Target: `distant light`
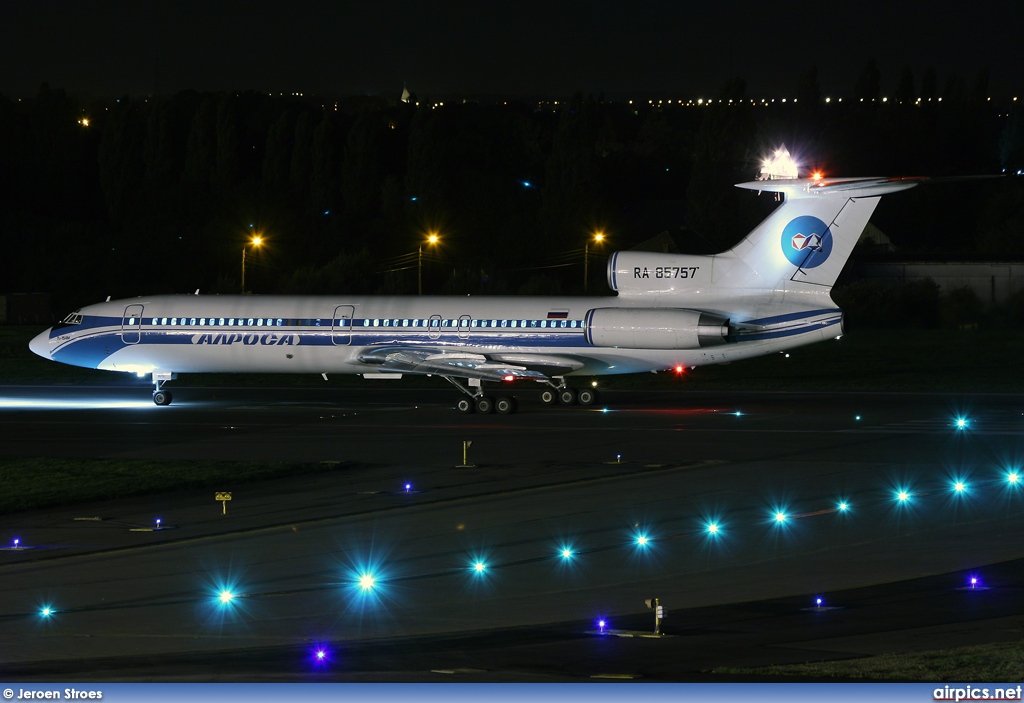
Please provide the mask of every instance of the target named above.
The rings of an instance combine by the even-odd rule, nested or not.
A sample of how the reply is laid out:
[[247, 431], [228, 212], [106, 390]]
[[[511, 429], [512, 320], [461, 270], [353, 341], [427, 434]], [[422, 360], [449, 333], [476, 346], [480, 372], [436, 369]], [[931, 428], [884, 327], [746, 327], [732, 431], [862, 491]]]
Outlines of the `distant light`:
[[598, 627], [601, 633], [603, 633], [605, 629], [606, 625], [606, 621], [602, 619], [598, 621]]
[[20, 540], [19, 538], [15, 538], [13, 541], [13, 546], [14, 550], [19, 548]]
[[787, 519], [787, 515], [781, 511], [777, 511], [774, 516], [774, 520], [778, 523], [784, 523]]
[[485, 563], [481, 561], [475, 562], [473, 567], [475, 572], [479, 574], [484, 572], [487, 567]]
[[744, 414], [740, 411], [738, 410], [733, 413], [736, 417], [740, 417]]
[[958, 430], [966, 429], [969, 425], [969, 419], [962, 417], [958, 417], [955, 421], [955, 425]]
[[674, 370], [675, 370], [675, 373], [680, 374], [684, 373], [685, 367], [682, 365], [677, 365]]
[[524, 187], [528, 188], [532, 187], [532, 183], [529, 181], [523, 181], [521, 182]]
[[360, 588], [364, 591], [371, 591], [375, 586], [376, 579], [371, 573], [365, 573], [360, 576], [358, 581]]
[[408, 493], [411, 489], [411, 484], [407, 483], [406, 485], [405, 483], [405, 492], [407, 492]]
[[855, 418], [856, 421], [860, 421], [862, 418], [862, 416], [860, 415], [856, 415]]
[[712, 535], [717, 535], [719, 532], [719, 527], [717, 523], [712, 522], [708, 524], [707, 528], [707, 532]]
[[326, 651], [322, 649], [320, 649], [316, 651], [315, 656], [317, 660], [317, 661], [321, 661], [325, 660], [326, 656]]
[[1018, 472], [1014, 471], [1007, 472], [1007, 482], [1012, 485], [1018, 485], [1020, 481], [1020, 477]]
[[641, 547], [646, 547], [648, 544], [648, 537], [642, 534], [637, 536], [636, 540], [636, 544]]
[[964, 493], [967, 489], [967, 484], [962, 481], [955, 481], [953, 485], [953, 489], [958, 493]]
[[222, 605], [227, 605], [231, 603], [236, 596], [228, 589], [224, 589], [218, 593], [218, 599]]
[[976, 576], [972, 576], [970, 579], [970, 585], [972, 589], [976, 588], [978, 584], [979, 580]]
[[156, 529], [160, 529], [162, 521], [161, 518], [156, 518], [155, 525]]
[[842, 501], [840, 502], [839, 502], [837, 507], [840, 512], [844, 512], [848, 511], [849, 507], [849, 505], [846, 501]]
[[572, 550], [568, 548], [564, 548], [561, 552], [561, 555], [563, 559], [570, 559], [573, 555], [573, 554]]
[[908, 491], [901, 490], [896, 493], [897, 499], [901, 502], [906, 502], [910, 499], [911, 495]]
[[819, 597], [817, 598], [816, 599], [816, 605], [819, 609], [820, 608], [823, 602], [823, 599]]
[[45, 606], [40, 609], [39, 613], [41, 617], [46, 618], [50, 617], [53, 612], [50, 606]]

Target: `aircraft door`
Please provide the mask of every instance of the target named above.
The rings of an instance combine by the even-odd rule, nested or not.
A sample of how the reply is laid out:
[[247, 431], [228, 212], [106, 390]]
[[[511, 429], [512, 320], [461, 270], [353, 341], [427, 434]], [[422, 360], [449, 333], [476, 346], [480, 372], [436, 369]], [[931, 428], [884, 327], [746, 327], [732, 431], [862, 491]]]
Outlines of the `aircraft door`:
[[441, 315], [432, 315], [429, 320], [428, 337], [432, 340], [436, 340], [440, 338], [441, 324]]
[[334, 345], [349, 345], [351, 342], [351, 334], [354, 312], [354, 306], [350, 305], [340, 305], [335, 308], [332, 320], [332, 340]]
[[122, 339], [125, 344], [136, 344], [140, 342], [141, 336], [142, 316], [144, 305], [133, 304], [126, 307], [122, 322]]
[[472, 317], [469, 315], [461, 315], [458, 322], [458, 337], [463, 340], [468, 339], [470, 334], [470, 329], [472, 321]]

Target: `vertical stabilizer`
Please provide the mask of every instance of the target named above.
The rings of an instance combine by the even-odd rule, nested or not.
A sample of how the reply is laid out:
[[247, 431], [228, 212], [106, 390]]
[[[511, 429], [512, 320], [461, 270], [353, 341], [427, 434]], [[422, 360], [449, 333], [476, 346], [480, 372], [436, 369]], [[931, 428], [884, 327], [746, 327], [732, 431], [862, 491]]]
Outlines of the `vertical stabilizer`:
[[735, 247], [715, 258], [715, 286], [725, 289], [791, 291], [828, 290], [834, 285], [876, 206], [881, 195], [907, 189], [917, 184], [917, 180], [863, 178], [824, 180], [799, 179], [742, 183], [738, 187], [784, 194], [785, 201]]

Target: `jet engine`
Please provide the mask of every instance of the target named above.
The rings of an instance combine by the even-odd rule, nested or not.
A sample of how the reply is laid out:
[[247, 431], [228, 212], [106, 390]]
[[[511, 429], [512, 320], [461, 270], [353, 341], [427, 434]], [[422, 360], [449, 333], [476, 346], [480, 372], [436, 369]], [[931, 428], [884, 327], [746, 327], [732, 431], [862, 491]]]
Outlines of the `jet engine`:
[[586, 318], [586, 339], [592, 345], [636, 349], [692, 349], [726, 344], [729, 331], [729, 320], [719, 315], [687, 309], [653, 308], [599, 308], [588, 311]]

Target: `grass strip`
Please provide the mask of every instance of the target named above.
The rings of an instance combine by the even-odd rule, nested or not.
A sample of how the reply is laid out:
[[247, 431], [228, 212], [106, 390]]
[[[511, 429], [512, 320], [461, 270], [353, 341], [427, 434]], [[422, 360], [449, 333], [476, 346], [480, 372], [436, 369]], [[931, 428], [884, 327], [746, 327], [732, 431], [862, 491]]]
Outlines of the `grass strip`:
[[138, 460], [37, 458], [21, 459], [3, 458], [0, 462], [0, 514], [124, 497], [207, 488], [229, 491], [235, 486], [256, 481], [300, 475], [319, 474], [351, 468], [352, 464], [225, 461], [160, 461]]
[[881, 680], [888, 681], [961, 682], [1019, 682], [1024, 676], [1024, 641], [987, 644], [918, 652], [880, 655], [855, 659], [750, 668], [738, 668], [722, 667], [713, 669], [711, 673], [734, 675], [738, 674], [766, 679], [770, 677], [796, 677]]

